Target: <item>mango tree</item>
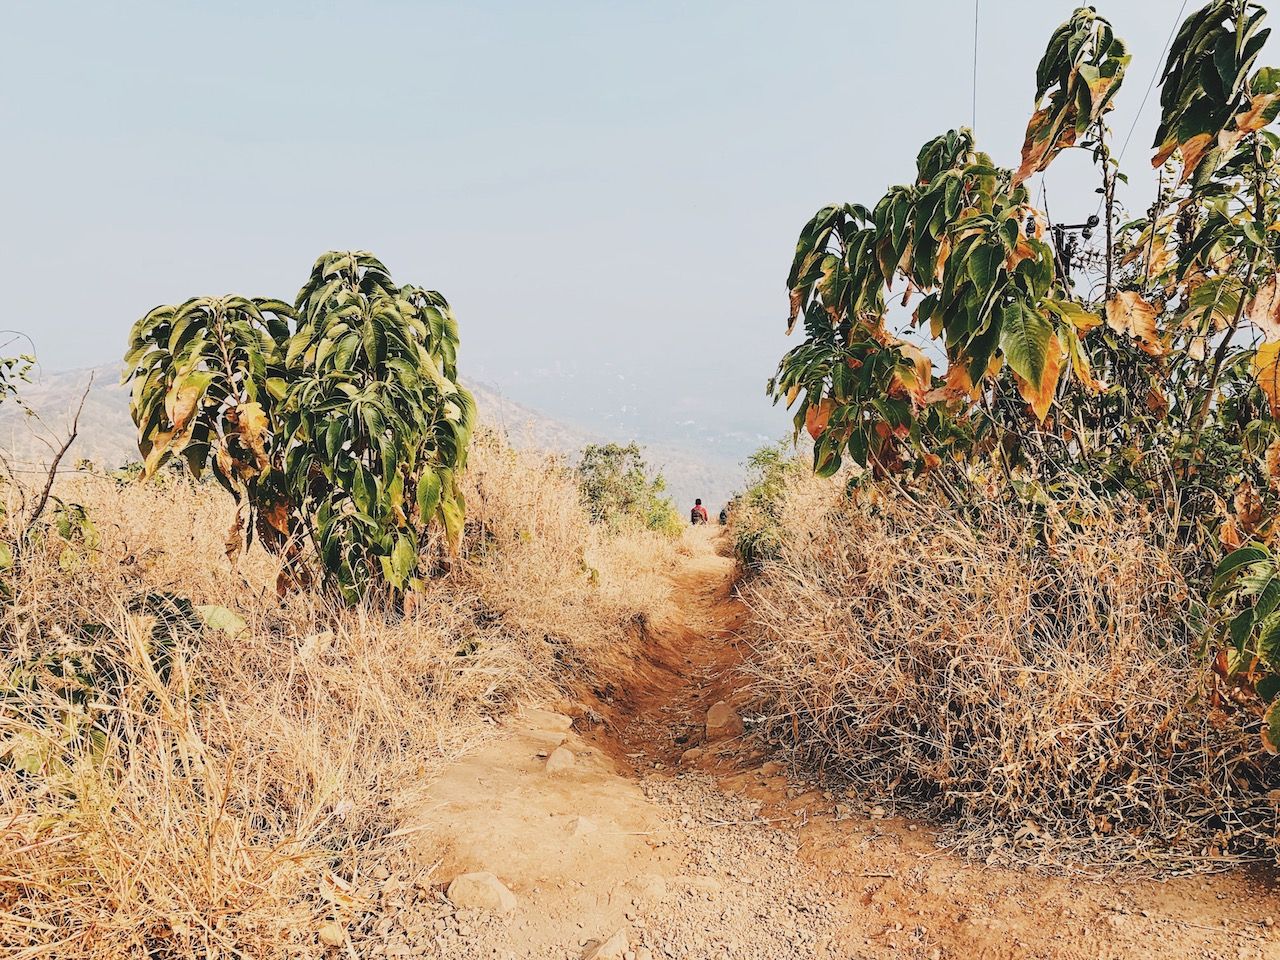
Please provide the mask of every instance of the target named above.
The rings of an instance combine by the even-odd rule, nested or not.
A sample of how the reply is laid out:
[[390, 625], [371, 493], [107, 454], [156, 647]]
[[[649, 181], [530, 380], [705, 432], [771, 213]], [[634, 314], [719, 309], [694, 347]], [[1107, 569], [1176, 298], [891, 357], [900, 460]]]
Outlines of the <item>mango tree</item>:
[[294, 303], [236, 296], [195, 298], [177, 306], [156, 307], [134, 325], [124, 380], [132, 383], [131, 407], [147, 478], [172, 456], [183, 456], [196, 477], [208, 469], [234, 497], [238, 508], [226, 545], [232, 559], [258, 534], [264, 546], [285, 558], [279, 588], [317, 578], [350, 603], [377, 585], [397, 594], [420, 588], [429, 571], [430, 529], [437, 520], [449, 550], [456, 550], [463, 529], [464, 503], [460, 482], [475, 416], [474, 399], [456, 382], [457, 324], [445, 298], [438, 292], [395, 284], [385, 266], [368, 252], [322, 254]]
[[[814, 469], [832, 475], [850, 458], [873, 476], [947, 474], [960, 479], [991, 466], [1017, 495], [1049, 500], [1084, 490], [1151, 501], [1175, 520], [1177, 538], [1199, 550], [1210, 572], [1213, 554], [1272, 539], [1280, 503], [1280, 169], [1274, 122], [1280, 110], [1280, 70], [1256, 65], [1267, 34], [1264, 9], [1249, 0], [1216, 0], [1191, 13], [1176, 34], [1160, 77], [1161, 113], [1151, 157], [1160, 179], [1153, 202], [1137, 216], [1125, 215], [1116, 196], [1120, 173], [1105, 120], [1125, 79], [1130, 57], [1107, 19], [1082, 6], [1054, 33], [1037, 68], [1035, 102], [1017, 168], [1002, 167], [977, 149], [972, 130], [952, 130], [922, 147], [911, 182], [891, 188], [875, 205], [839, 204], [820, 209], [801, 232], [788, 280], [791, 327], [802, 320], [805, 341], [785, 354], [767, 392], [795, 408], [794, 425], [814, 437]], [[1086, 150], [1099, 168], [1098, 217], [1081, 224], [1056, 223], [1034, 202], [1027, 183], [1069, 149]], [[1234, 651], [1226, 672], [1255, 678], [1280, 666], [1258, 633], [1270, 607], [1210, 634]], [[1227, 576], [1218, 582], [1226, 608], [1241, 601]]]

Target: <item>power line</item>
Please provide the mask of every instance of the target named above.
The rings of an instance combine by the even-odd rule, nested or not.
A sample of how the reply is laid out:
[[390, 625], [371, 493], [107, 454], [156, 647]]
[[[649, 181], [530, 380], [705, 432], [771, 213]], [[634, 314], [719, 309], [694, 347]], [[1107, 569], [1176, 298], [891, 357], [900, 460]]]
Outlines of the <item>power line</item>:
[[1175, 17], [1170, 31], [1141, 102], [1136, 112], [1117, 159], [1122, 159], [1135, 131], [1136, 127], [1152, 91], [1163, 68], [1167, 54], [1183, 17], [1188, 0], [1182, 0], [1179, 10]]
[[972, 95], [971, 114], [971, 129], [976, 131], [977, 73], [978, 61], [979, 25], [979, 10], [980, 0], [974, 0], [974, 25], [973, 56], [971, 90]]
[[[1188, 0], [1183, 0], [1175, 17], [1166, 41], [1158, 58], [1147, 87], [1116, 159], [1117, 165], [1123, 159], [1150, 96], [1165, 64], [1165, 60], [1184, 15]], [[1100, 214], [1105, 202], [1105, 197], [1099, 200], [1095, 216]]]

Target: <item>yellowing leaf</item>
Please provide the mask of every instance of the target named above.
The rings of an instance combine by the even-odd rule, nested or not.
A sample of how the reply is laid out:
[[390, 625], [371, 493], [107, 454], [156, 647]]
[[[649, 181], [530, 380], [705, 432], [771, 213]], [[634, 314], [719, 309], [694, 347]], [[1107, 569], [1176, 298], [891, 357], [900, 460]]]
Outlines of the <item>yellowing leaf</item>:
[[1265, 452], [1265, 459], [1266, 471], [1273, 487], [1280, 483], [1280, 439], [1276, 439], [1269, 444]]
[[932, 362], [919, 348], [912, 344], [903, 342], [897, 346], [898, 351], [911, 363], [910, 368], [899, 367], [895, 375], [917, 403], [924, 402], [926, 396], [932, 388]]
[[1085, 388], [1091, 392], [1097, 393], [1104, 389], [1105, 385], [1094, 377], [1089, 361], [1074, 327], [1069, 325], [1063, 327], [1060, 332], [1059, 337], [1065, 348], [1071, 363], [1072, 370]]
[[209, 385], [215, 377], [215, 373], [208, 371], [195, 371], [177, 379], [165, 397], [165, 407], [166, 415], [175, 433], [181, 432], [193, 417]]
[[973, 382], [968, 367], [968, 362], [962, 357], [952, 360], [946, 373], [944, 386], [933, 390], [924, 398], [927, 403], [965, 399], [972, 399], [976, 396], [978, 388]]
[[1253, 361], [1253, 367], [1258, 384], [1268, 399], [1273, 417], [1280, 416], [1280, 342], [1265, 342], [1257, 348]]
[[1043, 378], [1039, 384], [1023, 378], [1015, 372], [1014, 377], [1021, 394], [1031, 407], [1038, 421], [1043, 423], [1050, 409], [1060, 374], [1061, 366], [1061, 351], [1056, 338], [1052, 338], [1050, 349], [1046, 352]]
[[1102, 323], [1102, 318], [1097, 314], [1086, 309], [1081, 305], [1073, 301], [1068, 300], [1046, 299], [1043, 303], [1073, 326], [1080, 334], [1085, 334], [1094, 329]]
[[1261, 730], [1261, 739], [1264, 747], [1268, 753], [1275, 754], [1280, 753], [1280, 698], [1276, 698], [1268, 707], [1263, 717], [1263, 722]]
[[1075, 120], [1070, 119], [1062, 124], [1056, 134], [1051, 129], [1054, 111], [1047, 107], [1037, 111], [1029, 121], [1023, 146], [1021, 164], [1013, 179], [1013, 185], [1018, 185], [1035, 173], [1044, 170], [1058, 152], [1073, 145], [1076, 138]]
[[1039, 311], [1021, 302], [1016, 302], [1002, 312], [999, 343], [1006, 361], [1016, 376], [1020, 392], [1031, 406], [1038, 420], [1043, 421], [1047, 414], [1061, 371], [1061, 347], [1050, 320]]
[[265, 469], [269, 463], [265, 448], [268, 431], [268, 420], [262, 405], [256, 402], [247, 402], [236, 406], [236, 419], [238, 423], [240, 435], [245, 444], [253, 454], [260, 468]]
[[1141, 349], [1156, 357], [1163, 353], [1156, 324], [1158, 309], [1146, 300], [1137, 291], [1121, 291], [1113, 296], [1106, 304], [1106, 318], [1108, 326], [1117, 332], [1129, 335], [1138, 341]]
[[219, 629], [233, 637], [243, 632], [247, 626], [244, 620], [226, 607], [214, 605], [195, 605], [193, 609], [205, 625], [212, 629]]

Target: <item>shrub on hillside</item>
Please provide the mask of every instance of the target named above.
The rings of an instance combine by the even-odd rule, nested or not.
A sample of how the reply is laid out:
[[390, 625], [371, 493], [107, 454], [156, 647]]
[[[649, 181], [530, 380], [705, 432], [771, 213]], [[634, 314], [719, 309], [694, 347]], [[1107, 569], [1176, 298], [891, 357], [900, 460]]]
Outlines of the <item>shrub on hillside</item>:
[[747, 458], [746, 487], [731, 502], [729, 514], [735, 552], [739, 560], [748, 568], [757, 568], [765, 561], [776, 558], [781, 546], [780, 510], [783, 504], [787, 477], [799, 465], [795, 456], [784, 442], [762, 446]]
[[[404, 614], [388, 599], [349, 607], [320, 590], [299, 590], [278, 601], [274, 587], [283, 559], [255, 547], [229, 568], [222, 539], [235, 507], [213, 487], [176, 477], [161, 485], [120, 484], [100, 475], [63, 483], [61, 490], [84, 506], [99, 532], [95, 544], [51, 533], [22, 554], [5, 576], [12, 600], [0, 605], [0, 675], [10, 678], [0, 708], [0, 954], [67, 958], [233, 956], [268, 958], [317, 954], [316, 930], [324, 919], [354, 925], [359, 917], [343, 890], [405, 839], [394, 834], [431, 773], [477, 736], [485, 716], [601, 678], [628, 659], [635, 618], [661, 615], [673, 546], [664, 538], [634, 530], [616, 537], [582, 517], [573, 471], [540, 455], [512, 451], [497, 437], [478, 438], [470, 459], [462, 561]], [[0, 542], [13, 543], [17, 532], [0, 518]]]
[[614, 443], [587, 445], [583, 452], [577, 468], [581, 497], [593, 521], [615, 528], [630, 524], [677, 536], [683, 527], [680, 515], [668, 497], [664, 495], [666, 481], [661, 474], [652, 474], [644, 459], [640, 446], [633, 442], [625, 446]]
[[1254, 713], [1236, 707], [1201, 660], [1199, 626], [1178, 557], [1165, 543], [1167, 523], [1138, 509], [1117, 511], [1081, 498], [1071, 504], [1072, 524], [1057, 507], [1046, 513], [1000, 503], [977, 487], [973, 502], [944, 506], [943, 498], [909, 497], [871, 485], [847, 495], [831, 483], [796, 472], [779, 513], [782, 536], [779, 554], [745, 590], [755, 632], [750, 670], [763, 704], [766, 734], [790, 745], [798, 762], [878, 796], [897, 795], [955, 823], [961, 843], [1029, 859], [1093, 857], [1102, 860], [1274, 852], [1277, 813], [1267, 791], [1280, 784], [1280, 766], [1259, 748]]

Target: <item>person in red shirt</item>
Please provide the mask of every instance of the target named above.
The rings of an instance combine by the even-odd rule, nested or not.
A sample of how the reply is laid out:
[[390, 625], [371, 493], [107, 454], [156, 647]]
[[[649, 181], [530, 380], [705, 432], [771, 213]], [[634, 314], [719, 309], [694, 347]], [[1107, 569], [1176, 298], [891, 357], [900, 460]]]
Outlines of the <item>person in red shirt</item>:
[[708, 514], [699, 497], [695, 502], [695, 506], [691, 509], [691, 524], [696, 525], [708, 523]]

